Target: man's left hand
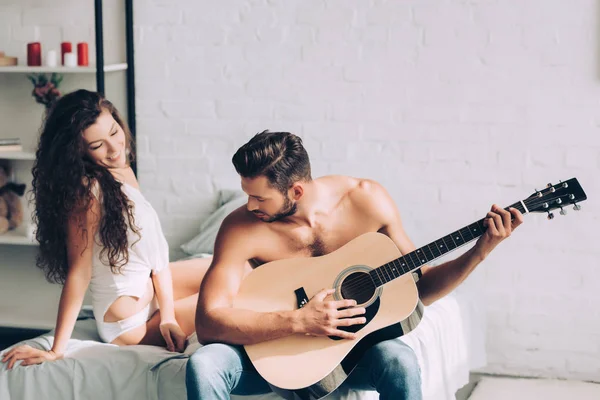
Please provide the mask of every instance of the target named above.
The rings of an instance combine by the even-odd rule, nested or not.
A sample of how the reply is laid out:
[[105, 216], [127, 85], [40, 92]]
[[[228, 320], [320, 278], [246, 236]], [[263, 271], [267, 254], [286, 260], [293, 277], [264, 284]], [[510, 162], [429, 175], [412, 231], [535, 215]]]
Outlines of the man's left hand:
[[483, 260], [498, 244], [511, 235], [512, 231], [522, 224], [523, 220], [523, 216], [519, 210], [511, 207], [508, 211], [495, 204], [491, 208], [483, 222], [486, 230], [482, 236], [477, 242], [476, 246]]

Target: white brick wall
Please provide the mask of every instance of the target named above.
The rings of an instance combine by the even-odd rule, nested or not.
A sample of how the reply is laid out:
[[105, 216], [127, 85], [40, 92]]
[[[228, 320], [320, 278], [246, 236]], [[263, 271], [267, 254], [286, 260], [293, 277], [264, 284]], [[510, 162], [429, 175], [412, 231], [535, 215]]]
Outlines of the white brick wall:
[[238, 187], [238, 179], [230, 162], [231, 154], [253, 134], [264, 129], [290, 130], [304, 137], [317, 175], [332, 173], [352, 174], [380, 180], [393, 195], [403, 215], [407, 231], [417, 244], [431, 241], [485, 214], [493, 201], [506, 206], [548, 183], [577, 176], [590, 197], [581, 212], [547, 222], [542, 215], [527, 216], [525, 225], [494, 252], [473, 278], [488, 302], [489, 372], [566, 377], [595, 380], [600, 376], [600, 264], [593, 233], [600, 220], [597, 204], [600, 157], [600, 68], [598, 58], [598, 3], [592, 0], [432, 1], [169, 1], [136, 0], [138, 118], [140, 181], [159, 212], [175, 256], [178, 245], [193, 236], [201, 219], [211, 210], [213, 190], [222, 187]]
[[[175, 259], [180, 254], [177, 247], [195, 234], [202, 219], [213, 209], [218, 188], [239, 188], [239, 180], [230, 162], [233, 152], [252, 135], [264, 129], [292, 131], [302, 136], [311, 156], [315, 175], [342, 173], [378, 179], [388, 188], [401, 210], [408, 233], [417, 245], [429, 242], [484, 215], [493, 201], [505, 205], [529, 195], [535, 187], [575, 176], [581, 181], [590, 198], [579, 212], [547, 222], [541, 215], [527, 216], [525, 225], [491, 255], [466, 284], [485, 295], [487, 308], [489, 372], [598, 380], [600, 375], [600, 264], [593, 233], [600, 220], [596, 205], [600, 189], [596, 177], [600, 163], [600, 82], [598, 1], [589, 0], [471, 0], [340, 1], [135, 0], [135, 18], [139, 177], [145, 193], [159, 213]], [[57, 49], [60, 40], [88, 40], [93, 61], [92, 2], [38, 0], [34, 1], [0, 0], [0, 49], [25, 59], [25, 43], [36, 38]], [[42, 109], [31, 104], [30, 85], [23, 76], [0, 76], [0, 138], [30, 131], [33, 145]], [[65, 88], [80, 86], [84, 78], [66, 77]], [[111, 17], [121, 7], [118, 1], [105, 1]], [[119, 19], [108, 18], [107, 24], [120, 25]]]

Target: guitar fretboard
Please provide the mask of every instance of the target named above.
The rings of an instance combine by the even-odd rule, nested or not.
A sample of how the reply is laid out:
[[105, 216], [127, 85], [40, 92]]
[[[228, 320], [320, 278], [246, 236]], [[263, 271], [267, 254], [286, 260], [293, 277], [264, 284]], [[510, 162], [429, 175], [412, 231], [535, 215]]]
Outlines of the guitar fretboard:
[[[381, 286], [407, 273], [414, 271], [449, 252], [458, 248], [478, 238], [485, 232], [484, 219], [479, 220], [433, 242], [432, 242], [409, 253], [370, 271], [369, 273], [374, 282], [377, 287]], [[507, 211], [510, 207], [518, 209], [522, 213], [527, 212], [520, 201], [506, 208]]]

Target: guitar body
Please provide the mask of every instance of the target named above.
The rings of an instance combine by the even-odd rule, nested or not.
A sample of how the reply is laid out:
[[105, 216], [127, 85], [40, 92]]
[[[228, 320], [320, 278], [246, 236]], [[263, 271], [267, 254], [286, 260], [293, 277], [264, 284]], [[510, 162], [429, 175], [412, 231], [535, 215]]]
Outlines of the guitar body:
[[380, 288], [370, 283], [369, 270], [402, 256], [391, 239], [381, 233], [367, 233], [356, 238], [334, 252], [322, 257], [286, 259], [267, 263], [254, 270], [244, 279], [233, 306], [237, 308], [265, 312], [297, 309], [322, 289], [337, 288], [332, 298], [336, 300], [351, 298], [366, 308], [367, 324], [346, 328], [357, 332], [358, 337], [355, 341], [331, 337], [317, 337], [297, 334], [274, 340], [245, 346], [247, 354], [261, 376], [274, 386], [284, 389], [299, 390], [300, 397], [317, 398], [325, 396], [339, 386], [355, 366], [365, 351], [378, 342], [403, 335], [403, 329], [399, 323], [411, 315], [418, 304], [418, 292], [412, 274], [406, 274]]

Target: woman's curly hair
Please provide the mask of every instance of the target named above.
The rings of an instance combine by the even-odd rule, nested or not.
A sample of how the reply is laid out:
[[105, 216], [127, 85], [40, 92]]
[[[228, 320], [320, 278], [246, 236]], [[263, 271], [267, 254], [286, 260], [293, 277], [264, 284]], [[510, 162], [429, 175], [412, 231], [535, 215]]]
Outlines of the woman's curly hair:
[[[64, 284], [68, 273], [67, 238], [69, 219], [83, 210], [88, 211], [93, 195], [93, 188], [99, 189], [99, 201], [101, 212], [97, 233], [102, 249], [100, 253], [101, 260], [110, 267], [113, 273], [118, 273], [129, 260], [127, 231], [130, 229], [139, 235], [133, 216], [133, 204], [121, 190], [121, 185], [105, 167], [99, 166], [87, 156], [83, 133], [89, 126], [93, 125], [103, 111], [108, 111], [125, 132], [129, 161], [133, 161], [134, 153], [132, 135], [114, 105], [98, 93], [81, 89], [61, 97], [49, 111], [42, 128], [33, 169], [32, 195], [35, 206], [33, 220], [37, 225], [36, 238], [39, 243], [39, 252], [36, 263], [45, 273], [48, 281]], [[87, 231], [79, 220], [77, 233], [87, 237]]]

